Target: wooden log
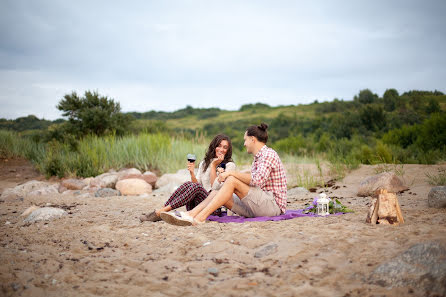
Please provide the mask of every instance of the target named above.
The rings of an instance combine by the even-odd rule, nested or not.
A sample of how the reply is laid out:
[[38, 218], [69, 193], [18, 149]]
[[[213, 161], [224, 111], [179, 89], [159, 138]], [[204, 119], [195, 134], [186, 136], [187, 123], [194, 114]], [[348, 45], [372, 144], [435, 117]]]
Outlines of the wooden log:
[[372, 224], [386, 224], [397, 225], [405, 222], [399, 205], [397, 196], [393, 193], [389, 193], [384, 189], [380, 189], [375, 192], [375, 195], [378, 197], [372, 199], [372, 204], [369, 210], [367, 217], [366, 222]]

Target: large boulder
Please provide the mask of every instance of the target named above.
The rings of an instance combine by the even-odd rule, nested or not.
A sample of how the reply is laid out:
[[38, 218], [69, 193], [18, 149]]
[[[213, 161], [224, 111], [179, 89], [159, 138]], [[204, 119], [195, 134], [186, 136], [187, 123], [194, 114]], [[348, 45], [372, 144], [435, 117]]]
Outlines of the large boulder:
[[67, 215], [66, 211], [62, 209], [50, 207], [45, 207], [43, 208], [39, 208], [33, 211], [24, 219], [24, 223], [33, 223], [39, 221], [44, 221], [51, 220], [62, 217], [62, 216]]
[[169, 185], [178, 186], [188, 181], [190, 181], [190, 174], [188, 170], [186, 169], [182, 169], [173, 174], [165, 174], [163, 175], [157, 180], [156, 185], [157, 188], [162, 188], [165, 186]]
[[368, 196], [374, 196], [379, 189], [383, 189], [390, 193], [397, 193], [402, 192], [408, 189], [398, 177], [394, 173], [390, 172], [386, 172], [366, 178], [360, 183], [357, 195], [365, 197]]
[[4, 190], [2, 194], [2, 198], [13, 198], [29, 196], [34, 196], [54, 194], [58, 194], [58, 185], [39, 181], [33, 180], [17, 186], [13, 188], [8, 188]]
[[144, 172], [143, 176], [142, 176], [145, 181], [150, 184], [151, 184], [152, 188], [154, 188], [158, 179], [157, 175], [154, 173], [149, 171], [145, 171], [147, 172]]
[[119, 173], [118, 181], [121, 180], [135, 178], [143, 180], [150, 184], [151, 184], [152, 188], [154, 188], [156, 184], [157, 178], [156, 174], [152, 173], [153, 172], [148, 171], [143, 174], [138, 170], [133, 168], [132, 169], [128, 169]]
[[142, 175], [141, 171], [135, 168], [124, 168], [126, 169], [121, 169], [118, 173], [118, 180], [125, 179], [126, 179], [125, 176], [129, 176]]
[[424, 296], [443, 296], [446, 291], [446, 249], [438, 243], [434, 242], [426, 242], [414, 245], [404, 252], [393, 259], [378, 266], [372, 273], [369, 278], [369, 282], [375, 284], [385, 287], [405, 287], [409, 286], [416, 288], [422, 292]]
[[125, 179], [117, 182], [116, 187], [116, 189], [120, 191], [122, 195], [128, 195], [133, 196], [137, 195], [148, 194], [152, 192], [152, 186], [143, 180], [141, 179]]
[[105, 173], [93, 178], [95, 179], [90, 182], [90, 187], [107, 188], [115, 188], [115, 186], [118, 180], [119, 175], [116, 173]]
[[65, 179], [60, 183], [60, 187], [63, 187], [67, 189], [68, 190], [81, 190], [84, 188], [88, 185], [85, 181], [78, 179]]
[[446, 186], [436, 186], [438, 187], [433, 187], [430, 191], [428, 195], [428, 203], [429, 207], [438, 208], [445, 208], [446, 206]]

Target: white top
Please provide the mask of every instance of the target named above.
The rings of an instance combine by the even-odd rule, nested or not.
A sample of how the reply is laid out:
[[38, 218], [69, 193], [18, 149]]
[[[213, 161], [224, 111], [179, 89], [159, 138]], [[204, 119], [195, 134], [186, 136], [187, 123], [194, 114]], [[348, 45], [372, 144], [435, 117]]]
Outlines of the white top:
[[[204, 160], [200, 162], [197, 175], [197, 180], [208, 192], [211, 190], [216, 190], [220, 189], [223, 184], [218, 181], [218, 178], [215, 179], [213, 184], [211, 186], [210, 177], [211, 164], [209, 164], [209, 165], [205, 172], [203, 172], [204, 164]], [[233, 162], [228, 162], [227, 164], [226, 162], [226, 167], [225, 171], [235, 171], [236, 167], [235, 163]], [[215, 157], [211, 162], [216, 159]]]

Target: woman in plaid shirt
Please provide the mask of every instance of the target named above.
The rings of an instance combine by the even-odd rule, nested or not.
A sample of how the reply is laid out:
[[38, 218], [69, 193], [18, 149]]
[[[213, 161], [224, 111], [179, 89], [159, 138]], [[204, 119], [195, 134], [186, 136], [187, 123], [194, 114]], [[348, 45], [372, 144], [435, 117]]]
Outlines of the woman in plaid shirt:
[[[198, 205], [208, 197], [212, 190], [214, 196], [219, 188], [223, 185], [217, 178], [217, 169], [221, 164], [225, 164], [225, 171], [234, 171], [236, 167], [232, 159], [232, 145], [229, 137], [223, 134], [218, 134], [211, 142], [207, 151], [204, 160], [199, 165], [197, 177], [194, 172], [195, 162], [188, 162], [187, 166], [191, 176], [191, 181], [179, 186], [166, 202], [163, 208], [153, 211], [147, 215], [142, 215], [140, 218], [141, 222], [146, 221], [156, 222], [161, 220], [160, 213], [170, 211], [185, 205], [187, 210], [191, 210]], [[216, 211], [214, 214], [218, 214]]]
[[180, 213], [180, 216], [170, 213], [161, 213], [161, 218], [167, 222], [176, 225], [197, 225], [205, 222], [206, 218], [223, 205], [240, 215], [246, 217], [269, 216], [276, 216], [285, 213], [287, 201], [287, 182], [284, 167], [277, 153], [272, 149], [266, 146], [268, 137], [267, 130], [268, 126], [263, 123], [258, 126], [252, 126], [247, 129], [244, 136], [244, 145], [249, 153], [254, 155], [254, 159], [252, 165], [251, 173], [243, 173], [234, 171], [221, 173], [218, 178], [221, 182], [225, 181], [223, 186], [214, 197], [209, 197], [192, 210], [184, 213]]

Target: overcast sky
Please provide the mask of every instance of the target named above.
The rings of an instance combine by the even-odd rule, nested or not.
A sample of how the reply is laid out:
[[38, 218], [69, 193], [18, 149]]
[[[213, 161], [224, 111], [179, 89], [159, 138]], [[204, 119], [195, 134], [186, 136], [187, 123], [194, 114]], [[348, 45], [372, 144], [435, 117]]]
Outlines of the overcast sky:
[[55, 107], [65, 94], [75, 91], [80, 94], [89, 89], [95, 90], [120, 102], [123, 111], [176, 110], [189, 105], [196, 107], [216, 107], [234, 110], [247, 103], [263, 102], [274, 106], [340, 99], [349, 100], [362, 89], [368, 88], [381, 96], [387, 88], [395, 88], [400, 92], [416, 89], [446, 91], [446, 1], [388, 1], [314, 1], [242, 1], [61, 1], [0, 0], [0, 118], [14, 118], [31, 114], [53, 120], [62, 115]]

